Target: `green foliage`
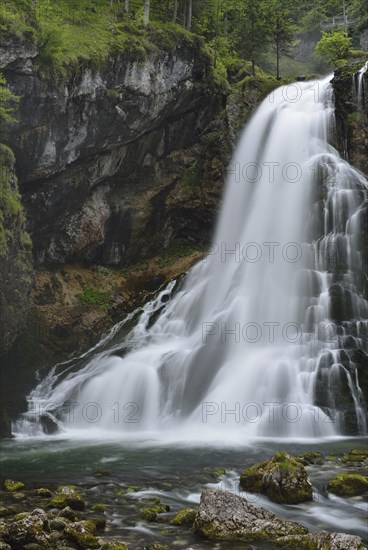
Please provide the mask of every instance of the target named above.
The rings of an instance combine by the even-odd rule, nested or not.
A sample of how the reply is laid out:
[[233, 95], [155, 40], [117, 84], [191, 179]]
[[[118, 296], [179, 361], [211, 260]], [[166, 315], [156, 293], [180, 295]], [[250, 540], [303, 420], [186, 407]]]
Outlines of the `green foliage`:
[[82, 293], [78, 294], [78, 299], [81, 304], [95, 306], [99, 307], [104, 308], [108, 307], [111, 299], [111, 295], [110, 291], [102, 291], [94, 287], [89, 286], [85, 286]]
[[[198, 54], [211, 57], [209, 76], [214, 83], [225, 91], [248, 75], [237, 78], [240, 68], [247, 66], [247, 72], [262, 78], [262, 70], [275, 71], [277, 78], [315, 71], [315, 67], [306, 67], [299, 61], [288, 63], [295, 32], [318, 35], [321, 31], [321, 24], [332, 16], [342, 15], [342, 0], [234, 0], [150, 0], [149, 24], [143, 24], [145, 0], [131, 0], [128, 13], [125, 12], [125, 3], [119, 0], [6, 0], [0, 14], [0, 33], [14, 36], [33, 42], [39, 54], [35, 61], [39, 61], [41, 71], [48, 74], [61, 75], [80, 69], [84, 65], [101, 66], [112, 52], [118, 52], [142, 62], [156, 49], [170, 51], [183, 44], [195, 44], [198, 48]], [[346, 7], [348, 15], [357, 19], [360, 27], [368, 21], [368, 3], [364, 0], [347, 0]], [[209, 59], [204, 59], [208, 66]]]
[[20, 198], [17, 186], [17, 182], [13, 173], [14, 156], [11, 150], [3, 144], [0, 144], [0, 256], [7, 253], [9, 246], [18, 236], [13, 233], [19, 231], [19, 235], [23, 238], [23, 245], [28, 248], [30, 241], [29, 236], [23, 231], [24, 219]]
[[4, 76], [0, 71], [0, 124], [2, 125], [11, 122], [16, 122], [12, 115], [16, 109], [18, 104], [19, 98], [11, 92], [11, 90], [7, 87], [7, 83]]
[[345, 30], [339, 29], [335, 29], [329, 32], [323, 32], [321, 40], [317, 43], [315, 51], [317, 57], [319, 58], [327, 64], [336, 67], [341, 66], [341, 62], [344, 62], [347, 58], [349, 54], [349, 49], [351, 42], [351, 38], [349, 38]]

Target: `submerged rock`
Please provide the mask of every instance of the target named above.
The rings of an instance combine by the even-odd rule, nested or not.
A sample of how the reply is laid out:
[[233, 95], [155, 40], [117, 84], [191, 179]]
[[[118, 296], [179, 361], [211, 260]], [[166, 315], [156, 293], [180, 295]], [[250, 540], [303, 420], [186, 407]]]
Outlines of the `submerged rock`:
[[205, 489], [202, 494], [199, 509], [194, 524], [194, 528], [197, 533], [210, 540], [239, 540], [250, 541], [255, 540], [274, 541], [281, 537], [289, 535], [303, 535], [308, 533], [307, 529], [298, 523], [280, 518], [271, 512], [263, 508], [256, 508], [238, 495], [215, 489]]
[[279, 503], [293, 504], [302, 502], [312, 500], [312, 485], [309, 480], [307, 472], [300, 459], [297, 459], [285, 452], [277, 452], [273, 458], [260, 464], [251, 467], [244, 470], [240, 477], [240, 485], [242, 489], [246, 491], [265, 494], [269, 499]]
[[364, 493], [368, 491], [368, 476], [357, 474], [339, 474], [330, 479], [326, 488], [331, 492], [339, 496], [356, 496]]

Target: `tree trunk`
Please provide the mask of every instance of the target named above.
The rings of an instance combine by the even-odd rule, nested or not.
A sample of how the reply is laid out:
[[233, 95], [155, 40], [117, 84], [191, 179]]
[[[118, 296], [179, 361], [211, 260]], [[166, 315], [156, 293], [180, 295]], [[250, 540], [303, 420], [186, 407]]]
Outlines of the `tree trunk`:
[[252, 75], [255, 76], [255, 60], [253, 59], [251, 60], [252, 66]]
[[172, 22], [175, 24], [177, 20], [178, 8], [178, 0], [174, 0], [174, 2], [173, 17]]
[[182, 25], [185, 29], [186, 28], [187, 12], [187, 0], [184, 0], [182, 7]]
[[192, 0], [188, 0], [187, 18], [187, 22], [186, 27], [189, 32], [191, 30], [192, 22]]
[[166, 22], [168, 21], [168, 17], [169, 9], [170, 0], [166, 0], [166, 4], [164, 16], [164, 21]]
[[125, 0], [125, 14], [128, 15], [129, 15], [129, 0]]
[[149, 21], [150, 13], [150, 0], [145, 0], [144, 6], [144, 10], [143, 21], [144, 25], [147, 25]]
[[279, 68], [280, 62], [280, 55], [279, 48], [279, 44], [277, 41], [276, 48], [277, 66], [277, 74], [276, 76], [277, 80], [280, 80], [280, 66]]

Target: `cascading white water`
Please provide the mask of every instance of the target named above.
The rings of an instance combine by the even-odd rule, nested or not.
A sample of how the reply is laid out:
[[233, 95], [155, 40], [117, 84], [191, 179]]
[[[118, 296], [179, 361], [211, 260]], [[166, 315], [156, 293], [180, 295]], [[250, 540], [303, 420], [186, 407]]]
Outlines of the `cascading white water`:
[[[224, 200], [212, 247], [207, 257], [190, 271], [181, 289], [167, 302], [171, 286], [146, 306], [140, 320], [128, 337], [133, 349], [123, 356], [118, 344], [112, 343], [102, 351], [96, 349], [78, 365], [55, 368], [29, 396], [29, 412], [13, 428], [19, 434], [33, 434], [42, 429], [39, 419], [40, 410], [56, 421], [59, 428], [68, 433], [95, 435], [129, 432], [173, 432], [183, 438], [225, 437], [232, 433], [237, 440], [255, 436], [312, 437], [336, 435], [344, 426], [343, 413], [338, 409], [342, 390], [353, 410], [358, 432], [366, 431], [364, 400], [356, 365], [343, 348], [349, 337], [353, 342], [352, 347], [363, 347], [367, 331], [367, 303], [359, 294], [357, 280], [361, 260], [358, 243], [360, 212], [367, 190], [365, 178], [345, 162], [327, 141], [334, 124], [333, 96], [330, 78], [316, 82], [308, 82], [280, 88], [266, 98], [246, 127], [230, 166]], [[334, 288], [349, 305], [347, 317], [338, 313], [330, 291]], [[151, 327], [151, 313], [162, 311]]]
[[365, 99], [366, 92], [365, 79], [365, 74], [368, 70], [368, 60], [363, 67], [358, 71], [356, 75], [354, 75], [356, 80], [356, 91], [357, 103], [359, 110], [363, 110]]

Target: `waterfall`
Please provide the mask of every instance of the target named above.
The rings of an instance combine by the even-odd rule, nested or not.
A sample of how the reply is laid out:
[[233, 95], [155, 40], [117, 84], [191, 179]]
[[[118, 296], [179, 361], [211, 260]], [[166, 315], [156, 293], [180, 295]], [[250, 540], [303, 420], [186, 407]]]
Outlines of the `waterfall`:
[[365, 433], [367, 429], [366, 405], [362, 390], [359, 356], [366, 351], [368, 305], [363, 295], [361, 244], [360, 240], [363, 206], [367, 196], [367, 182], [361, 173], [350, 166], [329, 143], [329, 136], [334, 130], [334, 100], [330, 77], [317, 82], [306, 82], [280, 87], [264, 100], [245, 128], [229, 168], [223, 202], [212, 245], [206, 257], [190, 270], [183, 282], [174, 290], [174, 282], [144, 308], [134, 328], [121, 341], [115, 336], [79, 360], [55, 367], [28, 397], [29, 410], [14, 426], [14, 432], [20, 435], [39, 434], [50, 421], [62, 432], [80, 437], [157, 433], [174, 435], [179, 438], [234, 438], [238, 441], [254, 437], [326, 437], [346, 433]]
[[365, 74], [368, 69], [368, 60], [363, 67], [354, 75], [353, 79], [355, 87], [355, 92], [357, 104], [359, 110], [363, 110], [365, 102], [366, 95]]

